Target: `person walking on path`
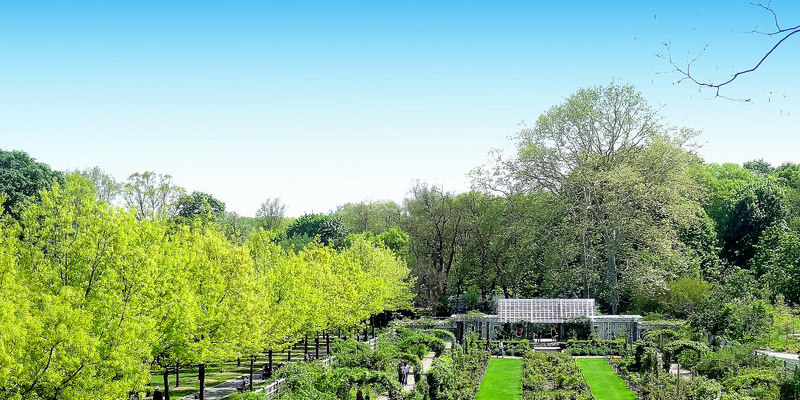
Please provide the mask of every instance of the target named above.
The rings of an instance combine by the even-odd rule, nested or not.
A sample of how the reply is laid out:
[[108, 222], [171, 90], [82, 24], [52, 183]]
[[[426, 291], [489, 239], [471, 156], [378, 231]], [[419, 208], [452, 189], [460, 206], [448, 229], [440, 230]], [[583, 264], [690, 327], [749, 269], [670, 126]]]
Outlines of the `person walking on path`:
[[397, 367], [398, 375], [398, 382], [402, 384], [403, 382], [403, 368], [404, 362], [402, 361], [401, 360]]
[[157, 385], [153, 394], [153, 400], [163, 400], [163, 395], [159, 387]]
[[504, 344], [502, 340], [501, 339], [498, 343], [498, 356], [500, 357], [504, 357]]
[[402, 380], [403, 385], [407, 385], [408, 383], [408, 376], [410, 369], [410, 368], [409, 364], [404, 362], [403, 365], [402, 369], [403, 371], [403, 382]]

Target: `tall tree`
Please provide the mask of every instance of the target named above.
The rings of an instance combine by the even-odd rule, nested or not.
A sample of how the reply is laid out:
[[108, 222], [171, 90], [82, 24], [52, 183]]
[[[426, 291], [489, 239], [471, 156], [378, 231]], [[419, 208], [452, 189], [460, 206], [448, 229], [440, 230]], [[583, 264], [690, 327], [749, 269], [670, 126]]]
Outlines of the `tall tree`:
[[255, 214], [260, 226], [266, 230], [275, 230], [281, 227], [285, 218], [285, 210], [286, 206], [281, 202], [280, 198], [267, 198], [261, 205]]
[[388, 230], [399, 225], [402, 215], [401, 207], [396, 203], [392, 201], [375, 201], [371, 202], [348, 203], [338, 208], [335, 214], [341, 218], [344, 225], [349, 232], [354, 233], [361, 233], [370, 232], [376, 235]]
[[176, 216], [178, 211], [178, 201], [185, 193], [184, 189], [174, 184], [171, 176], [148, 171], [141, 173], [135, 173], [129, 176], [124, 186], [123, 197], [127, 207], [136, 209], [136, 215], [139, 220], [158, 217], [172, 218]]
[[299, 237], [314, 238], [318, 237], [324, 245], [331, 245], [340, 246], [347, 234], [346, 230], [338, 217], [328, 215], [312, 214], [306, 214], [297, 219], [287, 228], [286, 232], [287, 238]]
[[62, 173], [53, 170], [46, 164], [37, 161], [26, 153], [21, 151], [8, 151], [0, 150], [0, 196], [4, 196], [2, 205], [4, 213], [9, 213], [15, 217], [19, 214], [17, 207], [28, 198], [38, 197], [40, 191], [49, 188], [53, 182], [62, 180]]
[[215, 198], [209, 194], [195, 191], [190, 195], [186, 195], [179, 198], [177, 202], [177, 215], [183, 218], [190, 219], [197, 216], [206, 215], [211, 215], [216, 216], [225, 212], [225, 203]]
[[[683, 149], [692, 133], [662, 125], [660, 116], [632, 86], [613, 83], [607, 86], [582, 89], [572, 95], [562, 104], [553, 107], [538, 118], [534, 127], [524, 129], [519, 133], [516, 158], [500, 161], [492, 172], [477, 174], [479, 186], [509, 194], [545, 189], [561, 198], [567, 214], [578, 228], [581, 268], [584, 272], [584, 282], [588, 284], [595, 258], [602, 260], [601, 281], [597, 295], [616, 313], [621, 302], [619, 279], [623, 272], [620, 267], [653, 268], [652, 263], [645, 262], [650, 252], [676, 248], [674, 230], [658, 230], [656, 226], [670, 226], [689, 217], [686, 208], [678, 205], [696, 190], [686, 171], [699, 160]], [[639, 270], [639, 275], [653, 277]]]
[[410, 263], [417, 279], [418, 303], [424, 306], [435, 308], [438, 313], [445, 314], [450, 312], [446, 305], [451, 271], [455, 266], [462, 217], [456, 207], [453, 195], [440, 187], [417, 183], [411, 190], [411, 196], [405, 200], [405, 207], [408, 213], [402, 228], [411, 235], [410, 256]]
[[120, 398], [133, 389], [140, 388], [148, 379], [149, 367], [145, 364], [154, 335], [155, 319], [149, 314], [155, 294], [151, 282], [158, 275], [145, 247], [138, 246], [139, 234], [136, 221], [132, 214], [114, 209], [105, 202], [98, 202], [92, 185], [76, 175], [68, 175], [64, 185], [55, 184], [52, 189], [43, 191], [41, 202], [27, 204], [20, 216], [19, 275], [26, 284], [25, 290], [31, 305], [29, 319], [21, 321], [20, 326], [27, 330], [22, 347], [24, 369], [15, 375], [15, 384], [10, 386], [20, 397], [72, 399], [95, 398]]
[[122, 192], [123, 187], [121, 183], [117, 182], [112, 175], [108, 174], [99, 167], [94, 167], [75, 172], [81, 175], [95, 186], [97, 193], [98, 200], [104, 201], [110, 204], [114, 204], [115, 201]]
[[787, 216], [787, 211], [785, 203], [785, 190], [774, 177], [768, 176], [743, 185], [734, 192], [727, 206], [724, 218], [721, 222], [719, 236], [722, 243], [722, 255], [730, 264], [741, 267], [747, 267], [750, 260], [754, 256], [759, 239], [764, 231], [771, 225], [786, 220]]

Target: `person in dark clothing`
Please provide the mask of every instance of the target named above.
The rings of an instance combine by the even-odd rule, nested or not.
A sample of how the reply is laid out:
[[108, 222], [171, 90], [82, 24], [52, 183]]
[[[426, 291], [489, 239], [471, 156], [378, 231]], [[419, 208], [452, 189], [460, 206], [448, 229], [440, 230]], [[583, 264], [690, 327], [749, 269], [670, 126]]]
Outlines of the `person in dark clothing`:
[[404, 376], [403, 369], [404, 362], [402, 360], [398, 365], [397, 369], [398, 375], [398, 382], [402, 384]]
[[164, 400], [163, 398], [163, 394], [160, 389], [159, 387], [156, 387], [154, 392], [153, 395], [153, 400]]

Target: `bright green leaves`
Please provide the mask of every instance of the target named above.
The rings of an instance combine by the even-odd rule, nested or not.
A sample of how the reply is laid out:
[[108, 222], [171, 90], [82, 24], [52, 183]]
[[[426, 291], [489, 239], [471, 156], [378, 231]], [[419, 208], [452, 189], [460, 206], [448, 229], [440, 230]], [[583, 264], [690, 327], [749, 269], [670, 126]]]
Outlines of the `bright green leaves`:
[[147, 383], [151, 369], [183, 364], [214, 362], [284, 348], [307, 335], [333, 329], [360, 326], [373, 314], [408, 305], [411, 298], [408, 268], [389, 249], [357, 239], [348, 250], [337, 251], [316, 241], [296, 252], [282, 249], [271, 232], [257, 230], [243, 246], [232, 242], [213, 225], [198, 219], [179, 225], [160, 217], [146, 218], [97, 200], [94, 185], [77, 174], [68, 174], [64, 182], [41, 192], [38, 201], [26, 201], [16, 221], [7, 216], [0, 224], [0, 392], [0, 398], [117, 399]]
[[29, 202], [22, 210], [19, 221], [21, 239], [17, 247], [17, 272], [24, 285], [21, 290], [27, 298], [28, 318], [18, 323], [25, 331], [25, 341], [21, 343], [23, 372], [15, 376], [16, 393], [24, 396], [84, 399], [90, 392], [94, 398], [110, 398], [138, 387], [148, 372], [148, 367], [142, 362], [148, 358], [154, 320], [147, 314], [148, 296], [141, 288], [147, 286], [148, 278], [147, 264], [141, 262], [141, 253], [134, 243], [138, 228], [134, 217], [95, 200], [94, 187], [78, 176], [69, 175], [64, 183], [42, 193], [40, 203]]

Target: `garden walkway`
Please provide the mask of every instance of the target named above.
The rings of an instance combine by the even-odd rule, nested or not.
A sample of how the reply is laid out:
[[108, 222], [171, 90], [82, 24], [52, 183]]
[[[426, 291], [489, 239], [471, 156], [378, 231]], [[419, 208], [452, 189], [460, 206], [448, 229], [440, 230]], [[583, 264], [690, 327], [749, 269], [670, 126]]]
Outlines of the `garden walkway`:
[[[241, 387], [244, 375], [249, 377], [249, 372], [241, 375], [214, 386], [205, 388], [204, 393], [204, 400], [221, 400], [232, 394], [237, 392], [237, 388]], [[199, 397], [199, 391], [179, 398], [177, 400], [193, 400]], [[253, 386], [260, 384], [266, 381], [260, 378], [260, 374], [254, 372], [253, 377]], [[327, 356], [324, 345], [319, 350], [321, 355]], [[297, 352], [294, 354], [302, 354], [302, 351]], [[361, 342], [363, 343], [370, 343], [369, 342]]]
[[[421, 361], [421, 365], [422, 369], [421, 374], [423, 374], [430, 369], [435, 358], [435, 353], [429, 352]], [[403, 392], [408, 392], [412, 391], [415, 387], [416, 383], [416, 371], [412, 370], [408, 377], [408, 384], [403, 387]], [[389, 398], [387, 394], [383, 394], [376, 399], [379, 400], [388, 400]], [[451, 349], [452, 343], [447, 341], [445, 344], [447, 350]]]
[[756, 350], [756, 354], [773, 358], [783, 362], [785, 368], [789, 369], [794, 368], [800, 367], [800, 355], [796, 354], [789, 353], [777, 352], [766, 350]]
[[[204, 392], [204, 398], [207, 400], [219, 400], [231, 395], [232, 393], [236, 393], [238, 387], [241, 387], [244, 378], [240, 376], [229, 380], [210, 388], [206, 388]], [[253, 385], [256, 385], [265, 382], [265, 380], [257, 378], [261, 374], [254, 374]], [[178, 399], [180, 400], [194, 400], [199, 393], [194, 393]]]

